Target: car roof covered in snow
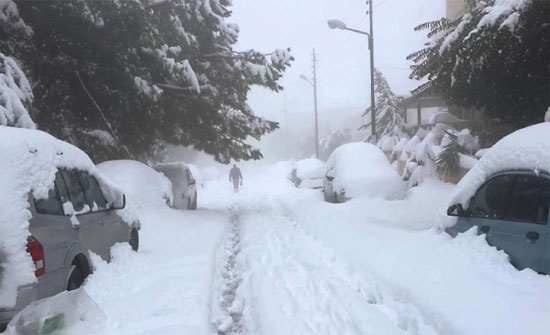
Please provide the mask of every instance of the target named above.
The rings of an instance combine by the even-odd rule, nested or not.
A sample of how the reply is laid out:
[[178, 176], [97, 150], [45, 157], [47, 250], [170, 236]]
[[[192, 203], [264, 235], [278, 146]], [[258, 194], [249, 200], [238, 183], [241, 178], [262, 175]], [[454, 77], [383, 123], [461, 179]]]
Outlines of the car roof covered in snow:
[[403, 190], [403, 185], [400, 178], [395, 170], [391, 166], [388, 160], [382, 151], [377, 147], [371, 144], [362, 142], [356, 142], [343, 145], [337, 148], [331, 155], [327, 163], [327, 171], [334, 179], [333, 183], [336, 190], [345, 190], [346, 196], [355, 197], [360, 195], [390, 197], [400, 197]]
[[325, 174], [326, 168], [324, 162], [316, 158], [307, 158], [309, 159], [304, 159], [297, 162], [295, 166], [296, 172], [297, 177], [303, 180], [308, 179], [323, 178]]
[[500, 172], [510, 170], [530, 170], [536, 172], [543, 171], [550, 172], [550, 123], [546, 122], [527, 127], [516, 131], [502, 139], [486, 152], [475, 165], [457, 185], [451, 198], [450, 205], [455, 204], [461, 204], [466, 207], [478, 188], [489, 178], [493, 175]]
[[98, 170], [107, 176], [123, 189], [127, 196], [129, 202], [136, 202], [136, 206], [151, 205], [165, 205], [166, 200], [173, 202], [172, 185], [169, 179], [163, 174], [140, 162], [132, 160], [115, 160], [103, 162], [97, 165]]

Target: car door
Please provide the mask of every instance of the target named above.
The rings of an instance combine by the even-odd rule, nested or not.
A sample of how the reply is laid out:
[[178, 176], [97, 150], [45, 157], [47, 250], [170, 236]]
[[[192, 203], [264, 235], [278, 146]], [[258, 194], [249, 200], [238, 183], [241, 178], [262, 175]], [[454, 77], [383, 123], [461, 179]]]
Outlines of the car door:
[[474, 196], [471, 200], [466, 215], [458, 217], [457, 224], [451, 229], [456, 232], [464, 232], [477, 225], [479, 233], [486, 234], [489, 243], [491, 239], [490, 229], [495, 225], [499, 223], [504, 219], [505, 213], [505, 202], [513, 183], [514, 175], [510, 174], [501, 174], [493, 177], [480, 187]]
[[493, 223], [487, 235], [489, 243], [504, 251], [510, 256], [510, 260], [518, 269], [531, 268], [538, 271], [543, 271], [537, 268], [539, 262], [548, 243], [549, 231], [550, 180], [545, 176], [532, 173], [521, 173], [514, 176], [513, 186], [509, 192], [504, 206], [505, 210], [504, 219]]
[[62, 205], [62, 198], [67, 199], [65, 187], [61, 174], [58, 171], [55, 178], [54, 187], [50, 190], [47, 198], [41, 199], [37, 199], [30, 195], [31, 201], [29, 202], [33, 208], [33, 216], [30, 223], [30, 233], [42, 246], [44, 254], [44, 264], [46, 277], [41, 280], [46, 280], [49, 284], [41, 286], [40, 292], [40, 296], [49, 296], [57, 293], [65, 287], [65, 277], [64, 265], [66, 252], [74, 242], [74, 236], [69, 217], [65, 216]]
[[110, 259], [110, 249], [114, 244], [125, 240], [128, 227], [110, 207], [108, 202], [105, 197], [96, 178], [85, 171], [78, 171], [78, 175], [83, 189], [85, 198], [88, 205], [91, 209], [90, 213], [84, 214], [87, 220], [97, 221], [101, 227], [102, 233], [101, 241], [103, 244], [101, 248], [105, 251], [105, 259]]
[[97, 212], [92, 212], [90, 207], [86, 201], [83, 188], [79, 178], [79, 172], [75, 169], [70, 170], [62, 170], [61, 173], [67, 190], [69, 203], [64, 203], [65, 213], [71, 215], [71, 211], [74, 211], [73, 225], [73, 229], [78, 232], [78, 238], [81, 244], [87, 249], [99, 255], [106, 260], [108, 259], [107, 251], [105, 245], [105, 235], [101, 220], [101, 213]]

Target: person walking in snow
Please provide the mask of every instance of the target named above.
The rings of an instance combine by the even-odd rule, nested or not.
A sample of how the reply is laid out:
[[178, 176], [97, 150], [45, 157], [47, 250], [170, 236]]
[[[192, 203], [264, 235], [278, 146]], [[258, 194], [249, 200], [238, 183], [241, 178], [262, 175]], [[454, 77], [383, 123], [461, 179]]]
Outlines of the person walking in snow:
[[239, 185], [242, 185], [242, 182], [243, 178], [241, 172], [241, 171], [237, 166], [235, 163], [230, 171], [229, 178], [230, 183], [232, 180], [235, 192], [237, 192], [239, 188]]

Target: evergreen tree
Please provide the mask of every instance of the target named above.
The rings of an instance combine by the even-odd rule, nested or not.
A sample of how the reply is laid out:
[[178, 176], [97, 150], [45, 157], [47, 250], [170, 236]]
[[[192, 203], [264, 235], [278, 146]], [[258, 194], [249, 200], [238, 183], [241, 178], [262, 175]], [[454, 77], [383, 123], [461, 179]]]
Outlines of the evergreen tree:
[[33, 98], [31, 87], [23, 71], [17, 61], [12, 56], [14, 51], [12, 47], [17, 41], [27, 41], [32, 32], [19, 16], [16, 5], [10, 0], [0, 0], [0, 125], [21, 127], [26, 128], [35, 128], [35, 125], [30, 116], [27, 109], [31, 103]]
[[34, 50], [16, 48], [23, 62], [30, 68], [35, 87], [36, 121], [41, 128], [86, 150], [95, 160], [109, 159], [122, 155], [145, 159], [169, 144], [192, 146], [213, 155], [218, 161], [227, 162], [231, 159], [259, 159], [262, 153], [245, 142], [249, 136], [259, 139], [263, 135], [276, 129], [277, 123], [258, 118], [246, 103], [246, 97], [251, 85], [260, 85], [276, 91], [283, 89], [277, 82], [292, 60], [288, 50], [278, 50], [268, 55], [253, 51], [236, 52], [233, 48], [238, 36], [238, 26], [224, 21], [230, 17], [230, 0], [129, 1], [54, 0], [39, 2], [18, 1], [20, 15], [34, 31], [32, 38]]
[[[547, 23], [550, 16], [550, 3], [543, 1], [513, 1], [493, 0], [486, 2], [480, 2], [467, 13], [457, 20], [444, 19], [419, 25], [415, 30], [428, 30], [428, 37], [434, 39], [424, 48], [407, 57], [416, 63], [412, 68], [411, 79], [428, 79], [427, 83], [417, 88], [414, 94], [430, 91], [441, 94], [448, 103], [470, 109], [477, 109], [489, 117], [500, 122], [499, 129], [509, 131], [542, 121], [545, 109], [550, 105], [550, 68], [547, 63], [550, 58], [550, 28]], [[489, 140], [494, 141], [504, 134], [494, 134]]]
[[[375, 69], [374, 77], [376, 102], [376, 113], [376, 131], [379, 140], [387, 136], [404, 137], [404, 120], [403, 111], [400, 109], [399, 104], [401, 102], [402, 98], [395, 95], [392, 91], [387, 81], [382, 73], [377, 69]], [[360, 129], [370, 130], [371, 124], [371, 107], [368, 107], [363, 115], [367, 121]], [[371, 135], [365, 140], [369, 142], [372, 135]]]

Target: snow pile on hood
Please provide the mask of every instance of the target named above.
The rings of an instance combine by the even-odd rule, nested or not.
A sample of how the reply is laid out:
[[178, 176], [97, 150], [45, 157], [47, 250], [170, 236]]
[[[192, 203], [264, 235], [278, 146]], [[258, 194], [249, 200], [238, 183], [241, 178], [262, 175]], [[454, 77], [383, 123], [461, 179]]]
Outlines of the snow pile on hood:
[[326, 171], [325, 163], [319, 159], [313, 158], [308, 159], [304, 159], [297, 162], [295, 166], [296, 168], [296, 173], [297, 177], [301, 179], [301, 180], [323, 178]]
[[334, 177], [333, 185], [336, 192], [345, 192], [346, 197], [351, 198], [359, 196], [365, 196], [374, 197], [379, 196], [391, 198], [403, 196], [404, 186], [396, 171], [392, 168], [388, 160], [381, 150], [372, 144], [361, 142], [356, 142], [341, 146], [334, 151], [327, 162], [327, 167], [328, 175]]
[[137, 161], [129, 160], [116, 160], [100, 163], [96, 167], [124, 190], [128, 202], [135, 204], [138, 208], [144, 205], [155, 205], [160, 206], [165, 205], [167, 200], [171, 203], [173, 202], [172, 186], [170, 181], [165, 176], [146, 165]]
[[[35, 199], [44, 199], [48, 197], [48, 191], [54, 187], [55, 174], [58, 168], [74, 168], [87, 171], [97, 178], [107, 199], [111, 202], [120, 200], [122, 192], [100, 174], [89, 157], [81, 150], [42, 131], [0, 126], [0, 183], [2, 187], [0, 194], [0, 252], [1, 257], [0, 286], [0, 308], [15, 306], [18, 286], [35, 282], [34, 266], [26, 251], [27, 238], [30, 234], [29, 229], [29, 221], [31, 217], [28, 201], [28, 196], [31, 191]], [[119, 211], [124, 220], [134, 219], [133, 214]]]
[[503, 138], [485, 153], [477, 163], [459, 183], [455, 189], [449, 205], [460, 204], [466, 208], [470, 200], [478, 189], [488, 178], [494, 174], [505, 170], [524, 169], [535, 171], [543, 171], [550, 172], [550, 123], [542, 123], [521, 129]]

